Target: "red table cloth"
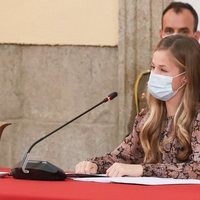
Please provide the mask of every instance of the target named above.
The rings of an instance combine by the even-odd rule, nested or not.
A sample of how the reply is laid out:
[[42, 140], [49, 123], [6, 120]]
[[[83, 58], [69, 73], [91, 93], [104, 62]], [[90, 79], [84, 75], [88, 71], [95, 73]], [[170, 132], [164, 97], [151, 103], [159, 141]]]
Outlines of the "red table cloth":
[[106, 183], [84, 182], [76, 181], [68, 179], [64, 181], [45, 181], [23, 180], [18, 180], [11, 177], [0, 178], [0, 200], [38, 200], [90, 200], [103, 200], [108, 199], [125, 200], [123, 199], [130, 200], [136, 199], [139, 200], [144, 200], [148, 199], [159, 200], [200, 200], [200, 185], [172, 185], [150, 186], [127, 184]]

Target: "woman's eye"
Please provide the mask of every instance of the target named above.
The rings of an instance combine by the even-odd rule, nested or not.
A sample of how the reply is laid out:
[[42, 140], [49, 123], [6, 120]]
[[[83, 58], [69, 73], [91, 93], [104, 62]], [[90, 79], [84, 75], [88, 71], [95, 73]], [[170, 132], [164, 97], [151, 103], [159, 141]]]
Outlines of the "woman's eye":
[[154, 70], [155, 68], [155, 66], [151, 65], [150, 68], [150, 70]]
[[161, 69], [162, 72], [168, 72], [164, 69]]

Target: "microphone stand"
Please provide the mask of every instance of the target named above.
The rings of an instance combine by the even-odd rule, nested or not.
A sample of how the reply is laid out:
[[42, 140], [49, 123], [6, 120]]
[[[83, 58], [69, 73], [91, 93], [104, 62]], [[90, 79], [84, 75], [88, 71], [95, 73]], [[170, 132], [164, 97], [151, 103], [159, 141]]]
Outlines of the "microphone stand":
[[[34, 146], [48, 137], [66, 126], [79, 118], [102, 104], [112, 100], [113, 99], [118, 95], [117, 92], [113, 92], [104, 99], [99, 103], [84, 112], [66, 123], [51, 132], [43, 137], [34, 142], [29, 148], [27, 152], [25, 154], [21, 162], [16, 167], [11, 170], [11, 174], [14, 178], [19, 179], [43, 180], [63, 180], [67, 177], [66, 176], [65, 172], [61, 169], [57, 167], [46, 161], [33, 161], [29, 160], [30, 154], [31, 151]], [[30, 165], [29, 166], [29, 167], [26, 166]]]

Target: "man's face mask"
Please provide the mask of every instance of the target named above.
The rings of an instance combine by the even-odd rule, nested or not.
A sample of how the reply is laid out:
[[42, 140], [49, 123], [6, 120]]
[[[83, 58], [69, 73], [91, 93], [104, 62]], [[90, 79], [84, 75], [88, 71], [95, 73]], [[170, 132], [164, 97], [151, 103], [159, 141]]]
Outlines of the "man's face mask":
[[186, 84], [184, 84], [181, 86], [175, 91], [173, 91], [172, 87], [172, 83], [173, 79], [182, 75], [186, 73], [184, 72], [178, 75], [173, 77], [169, 76], [162, 75], [156, 74], [152, 72], [151, 71], [150, 77], [148, 83], [148, 91], [151, 95], [157, 99], [164, 101], [168, 101], [170, 99], [174, 96], [176, 95], [176, 93]]

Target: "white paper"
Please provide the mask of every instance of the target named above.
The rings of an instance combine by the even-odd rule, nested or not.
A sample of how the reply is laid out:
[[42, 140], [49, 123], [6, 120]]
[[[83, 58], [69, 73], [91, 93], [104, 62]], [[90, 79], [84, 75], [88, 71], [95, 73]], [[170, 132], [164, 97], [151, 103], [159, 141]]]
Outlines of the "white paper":
[[89, 177], [91, 178], [71, 178], [74, 180], [79, 181], [94, 182], [108, 183], [112, 182], [112, 179], [114, 178], [108, 177], [97, 177], [99, 178], [93, 177]]
[[66, 172], [65, 174], [67, 175], [67, 178], [88, 178], [93, 177], [91, 178], [100, 177], [107, 177], [107, 175], [105, 174], [89, 174], [75, 173], [70, 173]]
[[200, 180], [194, 179], [180, 179], [166, 178], [148, 177], [116, 177], [112, 179], [112, 182], [119, 183], [135, 184], [150, 185], [163, 185], [180, 184], [200, 184]]
[[164, 185], [181, 184], [200, 184], [200, 180], [192, 179], [178, 179], [166, 178], [148, 177], [97, 177], [99, 178], [94, 177], [92, 178], [73, 178], [73, 180], [82, 181], [96, 182], [107, 183], [113, 182], [114, 183], [119, 183], [132, 184], [149, 185]]

